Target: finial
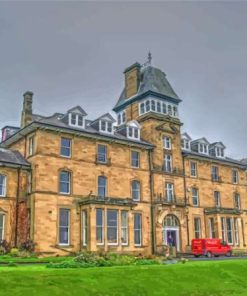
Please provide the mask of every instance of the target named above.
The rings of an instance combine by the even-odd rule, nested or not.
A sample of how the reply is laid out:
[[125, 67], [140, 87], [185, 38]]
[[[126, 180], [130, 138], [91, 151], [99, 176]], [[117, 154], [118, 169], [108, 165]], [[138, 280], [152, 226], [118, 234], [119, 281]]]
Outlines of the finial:
[[152, 57], [151, 52], [149, 50], [148, 57], [148, 64], [151, 65]]

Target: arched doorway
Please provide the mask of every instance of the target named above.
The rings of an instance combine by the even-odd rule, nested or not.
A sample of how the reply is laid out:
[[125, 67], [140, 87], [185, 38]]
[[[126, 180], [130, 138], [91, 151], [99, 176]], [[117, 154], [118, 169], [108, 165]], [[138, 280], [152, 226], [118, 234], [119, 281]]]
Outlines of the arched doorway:
[[178, 251], [180, 251], [180, 225], [179, 221], [177, 217], [173, 215], [168, 215], [164, 218], [163, 223], [163, 230], [162, 228], [163, 236], [163, 244], [166, 245], [174, 247], [176, 247], [177, 252]]

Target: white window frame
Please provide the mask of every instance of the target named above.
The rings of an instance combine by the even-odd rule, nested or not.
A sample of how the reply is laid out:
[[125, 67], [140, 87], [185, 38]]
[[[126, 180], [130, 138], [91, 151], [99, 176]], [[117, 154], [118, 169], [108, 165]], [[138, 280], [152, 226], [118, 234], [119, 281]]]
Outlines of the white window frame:
[[[138, 140], [140, 140], [140, 128], [132, 126], [128, 126], [127, 129], [127, 137], [131, 139]], [[135, 135], [135, 131], [137, 131], [137, 138]], [[132, 134], [131, 136], [130, 130], [132, 130]]]
[[[64, 158], [71, 158], [72, 152], [71, 154], [72, 148], [72, 140], [69, 138], [61, 137], [60, 140], [60, 156]], [[68, 140], [70, 144], [69, 147], [65, 146], [62, 145], [62, 141], [63, 139], [66, 140]], [[69, 155], [67, 156], [68, 155], [63, 155], [62, 152], [62, 148], [68, 149], [69, 151]]]
[[[70, 195], [71, 193], [71, 178], [72, 180], [71, 176], [71, 172], [66, 170], [60, 170], [59, 173], [59, 193], [65, 195]], [[61, 185], [60, 187], [61, 182], [64, 183], [69, 184], [69, 190], [70, 191], [66, 192], [61, 191]], [[64, 172], [68, 173], [69, 179], [69, 181], [68, 182], [62, 181], [61, 180], [61, 173]]]
[[[168, 154], [164, 154], [164, 171], [170, 173], [172, 173], [173, 169], [173, 166], [172, 155]], [[171, 169], [168, 169], [169, 168]]]
[[[117, 246], [119, 243], [119, 238], [118, 240], [119, 234], [119, 210], [113, 209], [107, 209], [106, 212], [107, 217], [106, 218], [106, 225], [107, 245], [112, 246]], [[108, 228], [113, 228], [113, 226], [108, 226], [108, 213], [109, 211], [113, 211], [116, 212], [116, 217], [117, 221], [116, 219], [117, 224], [115, 228], [116, 228], [116, 241], [115, 243], [111, 242], [108, 242]]]
[[[134, 220], [133, 218], [134, 222], [133, 220], [134, 224], [134, 246], [138, 247], [142, 246], [142, 214], [140, 213], [134, 213], [133, 216]], [[135, 228], [135, 216], [138, 215], [139, 215], [140, 219], [140, 228]], [[136, 244], [138, 243], [135, 243], [135, 237], [136, 231], [139, 231], [140, 239], [140, 243]]]
[[81, 214], [82, 228], [82, 244], [83, 246], [87, 246], [88, 240], [88, 214], [87, 210], [82, 210]]
[[[98, 188], [98, 196], [102, 198], [105, 198], [107, 195], [107, 189], [108, 181], [107, 177], [103, 175], [99, 175], [98, 178], [98, 182], [97, 186], [98, 184], [97, 190]], [[105, 180], [105, 186], [103, 187], [103, 186], [99, 184], [99, 181], [101, 177]], [[99, 188], [105, 188], [104, 189], [104, 195], [99, 195], [99, 190], [100, 192]]]
[[164, 136], [163, 139], [163, 148], [167, 150], [171, 150], [172, 148], [171, 138], [166, 136]]
[[[101, 208], [96, 208], [95, 212], [96, 226], [95, 231], [96, 229], [96, 235], [95, 237], [96, 241], [96, 245], [104, 245], [104, 232], [105, 226], [104, 228], [105, 224], [104, 222], [105, 220], [105, 210]], [[97, 225], [97, 212], [99, 209], [102, 213], [102, 222], [101, 220], [102, 224], [101, 225]], [[101, 229], [102, 242], [97, 242], [97, 230], [98, 228], [102, 228]]]
[[[193, 187], [191, 188], [192, 204], [193, 206], [198, 207], [199, 205], [199, 189], [195, 187]], [[196, 203], [194, 202], [195, 200], [196, 202]]]
[[[70, 229], [71, 225], [70, 218], [71, 212], [70, 214], [70, 209], [64, 208], [60, 208], [59, 211], [59, 245], [62, 246], [69, 246], [70, 244]], [[66, 227], [67, 226], [62, 226], [63, 228], [68, 228], [68, 242], [66, 243], [60, 243], [60, 231], [61, 227], [60, 222], [60, 211], [62, 210], [66, 210], [68, 213], [68, 226]]]
[[234, 184], [238, 184], [239, 182], [238, 170], [237, 169], [233, 169], [232, 172], [232, 183]]
[[[202, 230], [201, 223], [201, 218], [199, 217], [194, 217], [194, 238], [200, 238], [199, 239], [202, 237], [201, 228]], [[196, 221], [199, 221], [199, 225], [198, 223], [199, 228], [197, 229], [196, 230], [197, 223], [196, 225]], [[197, 234], [199, 234], [199, 237], [197, 237], [196, 233]]]
[[[98, 144], [97, 147], [97, 162], [101, 163], [105, 163], [103, 164], [107, 163], [107, 145], [103, 144]], [[99, 150], [100, 146], [105, 147], [105, 152], [104, 154], [99, 152]], [[104, 160], [99, 159], [103, 156]]]
[[[132, 180], [131, 185], [131, 192], [132, 200], [135, 201], [140, 201], [141, 197], [141, 184], [139, 180]], [[135, 182], [137, 183], [139, 187], [138, 191], [136, 190], [137, 189], [133, 190], [133, 186]], [[138, 192], [138, 197], [137, 199], [134, 199], [133, 193], [135, 192]]]
[[2, 189], [2, 194], [0, 191], [0, 197], [6, 197], [6, 193], [7, 189], [6, 191], [7, 178], [6, 175], [2, 174], [0, 174], [0, 176], [4, 177], [3, 178]]
[[[123, 246], [127, 246], [128, 244], [128, 230], [129, 232], [128, 225], [128, 212], [127, 210], [123, 210], [120, 212], [121, 218], [121, 245]], [[124, 242], [122, 241], [123, 237], [123, 232], [127, 233], [126, 234], [126, 242]], [[123, 220], [124, 222], [123, 215], [124, 214], [126, 214], [126, 223], [124, 226]]]
[[[167, 115], [167, 114], [172, 117], [178, 117], [178, 106], [174, 104], [168, 102], [164, 102], [163, 100], [156, 99], [152, 97], [150, 97], [143, 100], [139, 103], [139, 116], [140, 116], [149, 112], [154, 112], [159, 114], [163, 114]], [[147, 105], [149, 106], [147, 111]], [[143, 111], [142, 108], [142, 103], [143, 105]], [[158, 106], [159, 104], [160, 108]]]
[[239, 238], [239, 231], [238, 222], [239, 218], [233, 218], [234, 228], [234, 243], [237, 247], [238, 246], [240, 245]]
[[234, 195], [234, 207], [239, 210], [241, 209], [241, 201], [240, 194], [237, 192], [235, 192]]
[[165, 185], [165, 195], [168, 202], [170, 202], [174, 201], [175, 198], [174, 193], [174, 184], [169, 182], [168, 181]]
[[1, 215], [3, 220], [2, 221], [2, 229], [1, 227], [2, 233], [2, 237], [0, 237], [0, 241], [3, 240], [4, 240], [5, 234], [5, 214], [4, 213], [0, 213], [0, 217]]
[[32, 137], [31, 135], [28, 139], [28, 155], [31, 156], [34, 154], [34, 134]]
[[[193, 161], [190, 161], [190, 176], [196, 178], [197, 176], [197, 162]], [[194, 168], [191, 166], [194, 165]]]
[[[140, 152], [135, 150], [131, 150], [131, 166], [133, 168], [140, 168]], [[133, 162], [132, 161], [135, 160], [136, 162], [136, 158], [133, 158], [133, 154], [136, 153], [137, 153], [138, 157], [137, 159], [138, 161], [138, 165], [137, 166], [133, 165]]]
[[[78, 127], [80, 128], [84, 128], [85, 124], [85, 116], [83, 116], [83, 115], [71, 112], [70, 111], [68, 118], [69, 116], [69, 125], [72, 126]], [[72, 114], [75, 115], [75, 124], [73, 123], [72, 122]], [[82, 121], [82, 125], [79, 125], [79, 117], [81, 117]]]
[[214, 200], [215, 206], [219, 208], [220, 206], [221, 208], [221, 195], [220, 191], [215, 190], [214, 193]]
[[[209, 231], [209, 238], [214, 239], [212, 238], [216, 238], [216, 231], [215, 226], [214, 219], [215, 218], [211, 217], [208, 219]], [[214, 236], [213, 234], [214, 232]]]
[[[113, 134], [114, 131], [113, 126], [113, 122], [106, 120], [100, 120], [99, 123], [99, 128], [100, 132], [106, 133], [109, 134]], [[102, 127], [102, 122], [106, 123], [105, 124], [105, 128], [107, 129], [103, 130]], [[109, 129], [109, 126], [111, 126], [111, 131], [107, 130]]]

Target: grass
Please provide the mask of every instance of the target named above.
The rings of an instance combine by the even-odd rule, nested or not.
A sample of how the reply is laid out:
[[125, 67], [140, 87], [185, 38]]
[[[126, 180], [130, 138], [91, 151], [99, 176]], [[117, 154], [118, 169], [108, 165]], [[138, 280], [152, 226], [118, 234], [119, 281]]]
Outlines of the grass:
[[49, 269], [44, 266], [34, 266], [0, 267], [0, 295], [9, 296], [31, 295], [40, 296], [59, 295], [68, 296], [82, 295], [85, 296], [93, 295], [100, 296], [140, 296], [159, 295], [164, 296], [168, 295], [177, 296], [221, 296], [234, 295], [238, 296], [247, 295], [247, 283], [246, 279], [247, 271], [247, 261], [243, 260], [233, 260], [235, 261], [201, 262], [191, 262], [184, 264], [144, 266], [109, 267], [81, 269]]

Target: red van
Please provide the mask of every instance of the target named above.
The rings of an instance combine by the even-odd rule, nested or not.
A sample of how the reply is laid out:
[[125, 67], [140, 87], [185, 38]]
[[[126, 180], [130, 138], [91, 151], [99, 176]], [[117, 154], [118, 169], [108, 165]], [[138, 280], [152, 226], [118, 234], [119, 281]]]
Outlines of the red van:
[[196, 257], [200, 257], [198, 256], [204, 255], [210, 258], [213, 256], [219, 256], [221, 255], [230, 257], [232, 254], [232, 250], [230, 246], [226, 243], [222, 241], [219, 239], [192, 239], [192, 254]]

